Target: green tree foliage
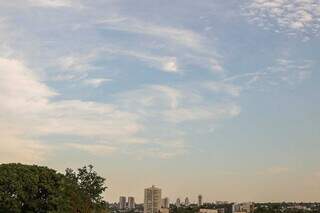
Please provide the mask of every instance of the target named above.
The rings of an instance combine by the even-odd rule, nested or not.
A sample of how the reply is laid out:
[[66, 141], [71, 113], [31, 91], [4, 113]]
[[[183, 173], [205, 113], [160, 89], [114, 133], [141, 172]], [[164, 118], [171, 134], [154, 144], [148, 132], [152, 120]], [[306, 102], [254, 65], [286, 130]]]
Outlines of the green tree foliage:
[[93, 169], [93, 165], [87, 166], [82, 167], [84, 168], [79, 168], [77, 172], [73, 171], [71, 168], [66, 169], [66, 176], [69, 181], [69, 191], [71, 199], [71, 206], [77, 210], [82, 209], [81, 213], [82, 212], [90, 212], [92, 211], [99, 212], [105, 208], [106, 204], [102, 199], [101, 194], [108, 188], [104, 186], [105, 179], [97, 175], [97, 173]]
[[8, 213], [13, 212], [53, 212], [51, 211], [61, 212], [65, 211], [66, 206], [64, 187], [64, 179], [63, 175], [59, 174], [55, 171], [46, 167], [22, 165], [23, 164], [2, 164], [0, 167], [0, 212], [4, 212]]
[[31, 212], [41, 213], [50, 212], [67, 212], [92, 213], [105, 212], [106, 210], [104, 201], [102, 199], [101, 195], [105, 190], [104, 183], [105, 179], [101, 177], [93, 170], [93, 166], [84, 167], [75, 172], [68, 168], [65, 175], [56, 172], [55, 170], [44, 167], [33, 165], [11, 164], [0, 164], [0, 213]]

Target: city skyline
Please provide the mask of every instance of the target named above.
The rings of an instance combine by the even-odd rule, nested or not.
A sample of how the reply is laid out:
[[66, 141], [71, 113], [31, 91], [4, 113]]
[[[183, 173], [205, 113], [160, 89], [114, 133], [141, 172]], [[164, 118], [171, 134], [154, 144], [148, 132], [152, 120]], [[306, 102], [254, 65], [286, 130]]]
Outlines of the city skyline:
[[79, 168], [90, 163], [105, 180], [108, 188], [104, 194], [106, 201], [118, 202], [120, 196], [134, 196], [138, 204], [143, 202], [144, 188], [154, 185], [160, 186], [173, 203], [179, 197], [182, 203], [187, 196], [195, 204], [200, 193], [204, 200], [251, 201], [259, 202], [278, 201], [320, 201], [320, 71], [320, 0], [174, 0], [138, 0], [2, 0], [0, 4], [0, 163], [18, 163], [43, 165], [63, 173], [66, 168]]

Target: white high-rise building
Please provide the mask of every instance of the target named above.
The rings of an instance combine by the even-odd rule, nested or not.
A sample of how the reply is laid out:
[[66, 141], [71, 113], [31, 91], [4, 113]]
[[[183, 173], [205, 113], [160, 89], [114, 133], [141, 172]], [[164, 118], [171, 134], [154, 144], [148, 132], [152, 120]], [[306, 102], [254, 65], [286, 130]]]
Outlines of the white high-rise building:
[[185, 206], [189, 206], [190, 205], [189, 198], [187, 196], [185, 199]]
[[161, 189], [154, 186], [147, 188], [144, 190], [144, 213], [158, 213], [158, 212], [161, 208]]
[[128, 209], [133, 210], [131, 209], [135, 209], [135, 201], [134, 197], [128, 197]]
[[203, 201], [202, 200], [202, 195], [199, 195], [198, 198], [198, 206], [202, 206], [203, 202], [202, 204]]
[[120, 196], [119, 201], [119, 209], [123, 209], [122, 210], [126, 208], [126, 197], [122, 196]]
[[168, 197], [164, 198], [162, 200], [162, 208], [169, 208], [170, 202]]
[[181, 203], [180, 198], [177, 198], [176, 202], [176, 206], [179, 207], [181, 206]]

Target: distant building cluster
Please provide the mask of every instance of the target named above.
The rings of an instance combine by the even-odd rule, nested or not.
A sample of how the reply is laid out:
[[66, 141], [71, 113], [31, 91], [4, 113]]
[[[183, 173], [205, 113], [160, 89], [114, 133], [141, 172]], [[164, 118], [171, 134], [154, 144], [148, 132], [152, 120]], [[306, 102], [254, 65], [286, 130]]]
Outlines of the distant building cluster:
[[288, 210], [293, 210], [293, 212], [297, 210], [302, 210], [306, 212], [310, 211], [314, 212], [315, 208], [320, 210], [320, 204], [315, 203], [307, 204], [299, 203], [301, 204], [291, 203], [281, 203], [277, 204], [267, 203], [254, 204], [253, 202], [236, 203], [232, 203], [227, 201], [204, 202], [203, 197], [201, 194], [197, 196], [196, 202], [191, 202], [187, 196], [184, 200], [177, 198], [175, 202], [171, 203], [169, 197], [162, 197], [162, 190], [155, 186], [151, 186], [151, 187], [144, 189], [144, 200], [143, 204], [135, 204], [135, 198], [131, 196], [128, 197], [124, 196], [119, 196], [119, 203], [111, 204], [111, 210], [115, 213], [119, 212], [146, 213], [175, 213], [184, 212], [184, 209], [191, 213], [253, 213], [257, 210], [267, 211], [272, 209], [276, 209], [280, 212], [285, 212]]
[[[207, 203], [203, 201], [203, 197], [200, 193], [197, 197], [196, 202], [192, 203], [187, 196], [183, 201], [179, 198], [176, 199], [175, 203], [170, 203], [170, 199], [167, 197], [162, 197], [162, 190], [155, 186], [151, 186], [151, 187], [144, 189], [144, 200], [143, 204], [135, 204], [135, 198], [133, 197], [120, 196], [119, 201], [117, 208], [113, 208], [115, 212], [124, 212], [147, 213], [170, 213], [171, 211], [175, 212], [179, 209], [188, 208], [189, 212], [200, 213], [253, 213], [255, 209], [255, 205], [251, 202], [241, 203], [231, 203], [227, 201], [216, 201], [211, 203]], [[290, 206], [285, 206], [286, 209], [293, 209], [308, 210], [308, 207], [300, 205], [292, 205]], [[262, 205], [258, 208], [268, 208], [268, 205]]]
[[199, 213], [253, 213], [254, 211], [254, 204], [252, 203], [230, 203], [226, 201], [216, 201], [215, 203], [211, 204], [204, 204], [204, 207], [207, 207], [205, 208], [200, 208]]
[[119, 201], [119, 202], [118, 206], [119, 210], [134, 210], [135, 208], [135, 201], [134, 197], [128, 197], [128, 203], [126, 197], [124, 196], [120, 196]]

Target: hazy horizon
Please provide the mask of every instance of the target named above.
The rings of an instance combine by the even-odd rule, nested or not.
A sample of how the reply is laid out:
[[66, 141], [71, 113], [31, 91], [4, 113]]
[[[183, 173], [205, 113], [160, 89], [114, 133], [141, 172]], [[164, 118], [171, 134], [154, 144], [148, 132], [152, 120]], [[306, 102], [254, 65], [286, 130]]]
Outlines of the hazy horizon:
[[67, 167], [76, 168], [92, 164], [110, 187], [104, 195], [107, 201], [118, 201], [120, 195], [134, 196], [138, 203], [142, 201], [144, 188], [155, 185], [162, 189], [163, 195], [174, 201], [178, 197], [183, 201], [186, 196], [194, 202], [198, 194], [202, 194], [204, 201], [226, 200], [231, 201], [320, 201], [320, 76], [319, 72], [320, 40], [320, 0], [200, 0], [161, 0], [12, 0], [0, 1], [0, 163], [16, 162], [43, 165], [62, 171]]

